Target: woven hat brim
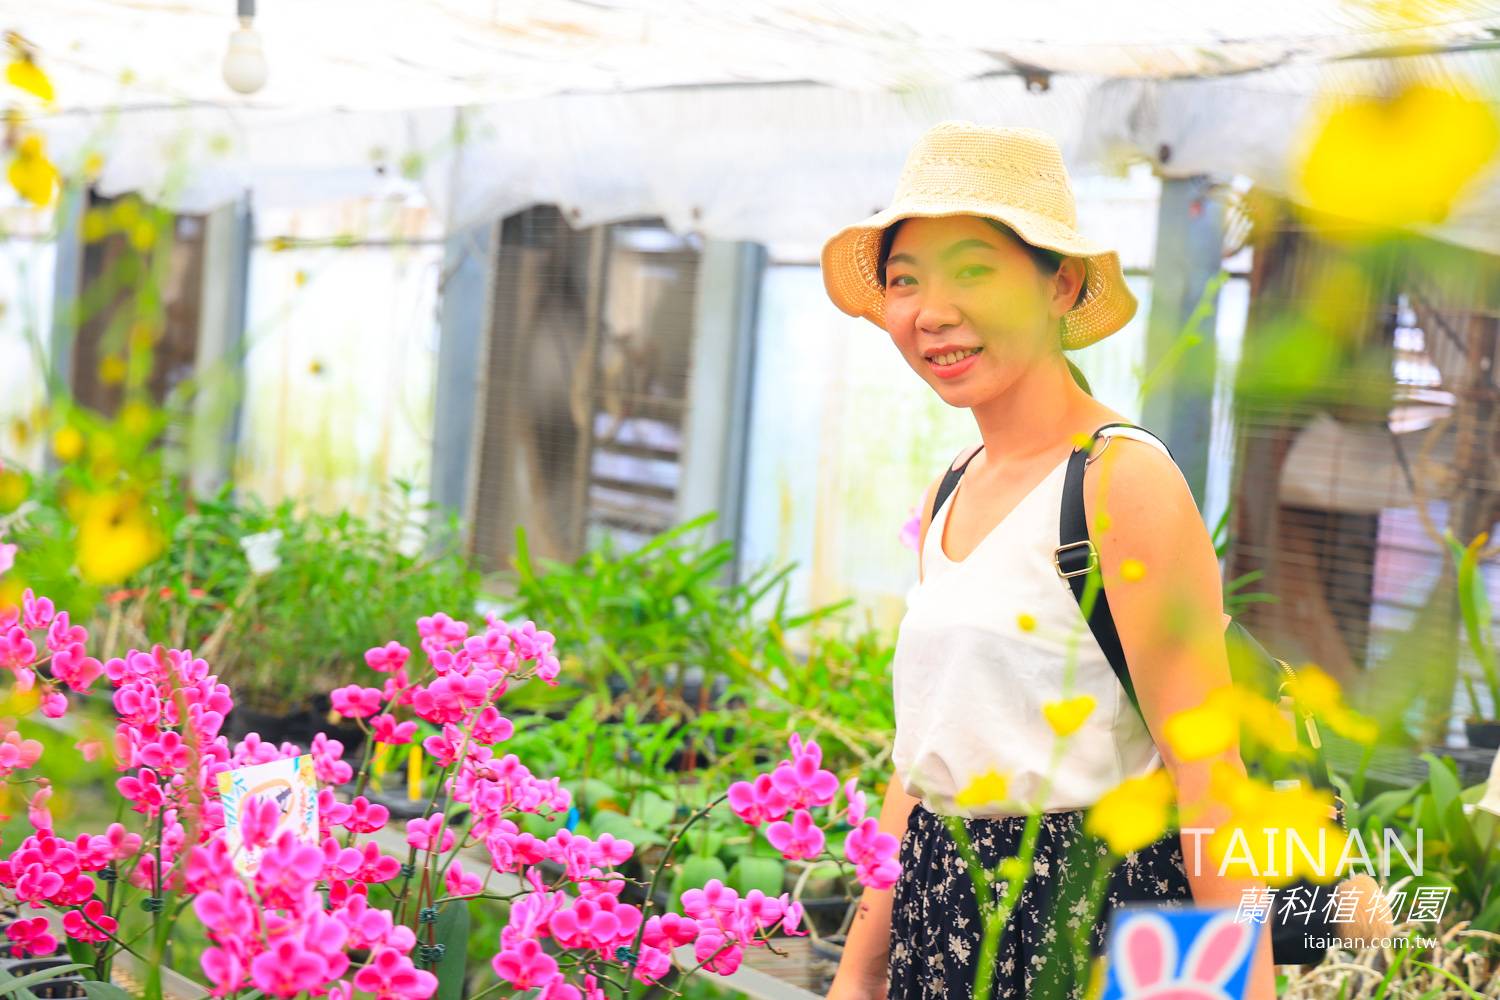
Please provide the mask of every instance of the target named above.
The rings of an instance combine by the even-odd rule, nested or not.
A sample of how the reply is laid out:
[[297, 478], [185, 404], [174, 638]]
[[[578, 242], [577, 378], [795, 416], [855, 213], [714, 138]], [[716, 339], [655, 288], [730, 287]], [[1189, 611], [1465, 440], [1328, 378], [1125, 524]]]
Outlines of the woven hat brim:
[[1072, 350], [1087, 346], [1123, 328], [1134, 317], [1139, 304], [1125, 281], [1118, 254], [1093, 243], [1057, 220], [1021, 209], [999, 208], [992, 205], [956, 206], [950, 202], [941, 207], [893, 206], [839, 232], [825, 243], [820, 259], [826, 292], [840, 310], [852, 316], [864, 317], [884, 330], [884, 290], [878, 278], [879, 251], [882, 231], [894, 222], [908, 218], [931, 218], [972, 215], [992, 219], [1009, 227], [1031, 245], [1082, 258], [1085, 264], [1085, 290], [1078, 304], [1063, 316], [1062, 347]]

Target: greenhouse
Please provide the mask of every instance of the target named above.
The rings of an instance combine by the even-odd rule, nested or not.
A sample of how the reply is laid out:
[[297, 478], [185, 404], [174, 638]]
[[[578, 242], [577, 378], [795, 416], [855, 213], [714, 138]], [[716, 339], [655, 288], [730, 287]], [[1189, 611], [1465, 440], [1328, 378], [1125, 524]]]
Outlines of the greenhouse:
[[1462, 1], [929, 4], [677, 0], [365, 0], [53, 0], [5, 5], [0, 257], [0, 996], [229, 997], [864, 1000], [942, 997], [1500, 997], [1500, 541], [1500, 4]]

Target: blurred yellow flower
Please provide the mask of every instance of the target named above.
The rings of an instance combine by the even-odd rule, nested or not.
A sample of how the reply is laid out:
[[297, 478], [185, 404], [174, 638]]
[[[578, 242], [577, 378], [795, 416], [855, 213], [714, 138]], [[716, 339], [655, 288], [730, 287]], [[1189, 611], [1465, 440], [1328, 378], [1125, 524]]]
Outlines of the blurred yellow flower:
[[1316, 211], [1371, 225], [1397, 227], [1442, 221], [1464, 189], [1494, 157], [1500, 145], [1500, 125], [1488, 104], [1460, 91], [1415, 83], [1389, 99], [1364, 97], [1325, 106], [1319, 127], [1297, 169], [1299, 199]]
[[146, 434], [152, 423], [153, 411], [151, 407], [139, 401], [133, 401], [124, 405], [121, 409], [118, 417], [122, 430], [132, 437], [140, 437]]
[[1085, 821], [1085, 830], [1092, 835], [1102, 838], [1116, 855], [1124, 855], [1148, 845], [1161, 837], [1166, 829], [1174, 793], [1172, 783], [1164, 770], [1158, 769], [1142, 777], [1128, 779], [1104, 795], [1089, 811]]
[[8, 470], [0, 470], [0, 514], [8, 513], [16, 509], [26, 498], [28, 490], [27, 479], [17, 471]]
[[7, 65], [6, 78], [10, 84], [37, 97], [49, 104], [55, 100], [55, 92], [51, 82], [45, 73], [30, 59], [19, 58], [13, 60]]
[[84, 448], [85, 440], [81, 432], [72, 426], [64, 426], [56, 431], [52, 438], [52, 449], [57, 458], [64, 462], [72, 462], [82, 454]]
[[110, 209], [110, 216], [115, 226], [122, 230], [127, 230], [135, 225], [140, 217], [140, 207], [134, 196], [126, 196], [114, 202]]
[[1145, 576], [1146, 570], [1145, 564], [1139, 560], [1132, 558], [1126, 558], [1121, 565], [1121, 577], [1126, 582], [1137, 582]]
[[100, 362], [98, 368], [98, 376], [100, 381], [107, 385], [114, 385], [122, 383], [126, 374], [126, 363], [120, 356], [111, 354], [104, 357]]
[[1289, 683], [1289, 690], [1302, 709], [1311, 713], [1318, 719], [1324, 721], [1342, 737], [1364, 744], [1374, 743], [1378, 736], [1378, 725], [1350, 709], [1343, 701], [1338, 683], [1329, 675], [1313, 664], [1305, 664], [1296, 669], [1296, 680]]
[[7, 174], [8, 181], [22, 197], [39, 207], [45, 207], [54, 200], [59, 182], [59, 171], [46, 157], [42, 137], [36, 134], [28, 134], [20, 140], [15, 158], [11, 162]]
[[84, 213], [82, 221], [82, 231], [85, 242], [96, 242], [104, 238], [109, 233], [109, 223], [107, 214], [98, 208], [90, 208]]
[[955, 797], [956, 804], [964, 808], [971, 808], [1003, 804], [1008, 798], [1009, 793], [1008, 776], [991, 769], [973, 778]]
[[103, 155], [97, 151], [91, 151], [85, 155], [81, 168], [84, 177], [89, 180], [97, 179], [102, 172], [105, 162]]
[[1230, 877], [1262, 878], [1275, 887], [1304, 878], [1325, 882], [1337, 878], [1337, 864], [1345, 845], [1345, 833], [1334, 821], [1332, 792], [1304, 786], [1274, 788], [1223, 764], [1215, 764], [1211, 782], [1213, 799], [1230, 807], [1230, 816], [1206, 840], [1207, 852], [1216, 867]]
[[1174, 713], [1164, 724], [1163, 735], [1175, 755], [1183, 761], [1196, 761], [1222, 754], [1232, 746], [1238, 737], [1238, 719], [1235, 711], [1233, 688], [1225, 687], [1212, 692], [1200, 705]]
[[77, 506], [78, 542], [77, 563], [79, 571], [86, 582], [101, 585], [118, 584], [160, 554], [164, 544], [160, 531], [139, 496], [125, 493], [100, 493], [84, 497]]
[[1037, 619], [1032, 615], [1024, 612], [1017, 615], [1017, 625], [1022, 631], [1027, 632], [1034, 631], [1037, 626]]
[[131, 244], [137, 251], [144, 252], [150, 249], [155, 243], [157, 236], [157, 230], [155, 225], [152, 221], [143, 219], [131, 227], [129, 231], [129, 239]]
[[1257, 744], [1278, 754], [1287, 755], [1296, 754], [1301, 751], [1294, 725], [1278, 705], [1252, 692], [1239, 690], [1237, 707], [1244, 733]]
[[300, 288], [306, 286], [309, 276], [305, 269], [298, 269], [294, 274], [294, 282], [296, 286]]
[[1077, 731], [1092, 713], [1097, 705], [1096, 699], [1090, 695], [1085, 694], [1076, 697], [1044, 704], [1042, 710], [1047, 721], [1058, 737], [1066, 737]]

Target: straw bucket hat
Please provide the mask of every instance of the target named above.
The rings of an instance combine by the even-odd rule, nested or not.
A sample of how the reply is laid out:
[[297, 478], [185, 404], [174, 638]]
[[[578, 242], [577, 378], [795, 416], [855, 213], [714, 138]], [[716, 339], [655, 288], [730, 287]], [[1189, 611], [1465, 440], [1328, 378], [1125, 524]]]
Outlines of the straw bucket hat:
[[1054, 139], [1043, 131], [1027, 128], [991, 128], [964, 121], [946, 121], [925, 132], [908, 157], [888, 208], [836, 234], [824, 244], [821, 257], [823, 279], [830, 298], [845, 313], [866, 318], [884, 329], [884, 290], [877, 275], [882, 231], [892, 223], [905, 218], [971, 215], [989, 218], [1008, 226], [1030, 245], [1082, 258], [1086, 267], [1085, 291], [1075, 306], [1063, 316], [1062, 347], [1077, 350], [1121, 329], [1134, 316], [1138, 303], [1126, 285], [1117, 253], [1096, 244], [1077, 233], [1075, 201], [1060, 151]]

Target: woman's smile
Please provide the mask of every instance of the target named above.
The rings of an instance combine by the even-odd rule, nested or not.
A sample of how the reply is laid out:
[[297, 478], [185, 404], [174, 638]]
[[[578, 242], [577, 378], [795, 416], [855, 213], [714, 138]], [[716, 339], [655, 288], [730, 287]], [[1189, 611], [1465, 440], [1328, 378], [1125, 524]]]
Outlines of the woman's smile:
[[978, 355], [983, 351], [982, 346], [962, 351], [955, 351], [926, 358], [927, 363], [936, 376], [946, 379], [958, 377], [976, 365]]

